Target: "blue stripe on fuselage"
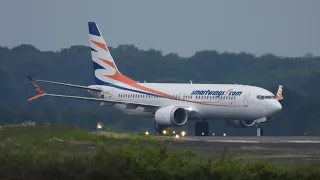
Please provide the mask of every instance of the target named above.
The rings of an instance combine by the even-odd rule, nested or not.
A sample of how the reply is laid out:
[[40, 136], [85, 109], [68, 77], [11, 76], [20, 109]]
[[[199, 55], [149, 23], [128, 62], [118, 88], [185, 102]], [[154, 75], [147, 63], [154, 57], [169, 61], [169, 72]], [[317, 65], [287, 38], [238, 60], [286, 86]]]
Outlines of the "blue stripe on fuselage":
[[[153, 96], [159, 97], [163, 97], [164, 96], [157, 95], [152, 93], [146, 92], [141, 91], [137, 90], [124, 87], [114, 84], [106, 82], [105, 82], [101, 80], [96, 77], [97, 78], [95, 78], [98, 85], [102, 85], [111, 87], [119, 89], [128, 91], [142, 94]], [[177, 99], [166, 97], [163, 98], [171, 99], [175, 100]]]
[[[155, 94], [151, 93], [138, 90], [133, 89], [120, 86], [112, 83], [106, 82], [103, 81], [99, 79], [95, 76], [95, 80], [97, 85], [102, 85], [112, 87], [119, 89], [133, 92], [147, 95], [159, 97], [163, 97], [164, 96], [162, 96]], [[93, 61], [92, 60], [94, 70], [99, 69], [106, 69], [97, 63]], [[164, 97], [166, 98], [170, 99], [174, 99], [175, 98]]]

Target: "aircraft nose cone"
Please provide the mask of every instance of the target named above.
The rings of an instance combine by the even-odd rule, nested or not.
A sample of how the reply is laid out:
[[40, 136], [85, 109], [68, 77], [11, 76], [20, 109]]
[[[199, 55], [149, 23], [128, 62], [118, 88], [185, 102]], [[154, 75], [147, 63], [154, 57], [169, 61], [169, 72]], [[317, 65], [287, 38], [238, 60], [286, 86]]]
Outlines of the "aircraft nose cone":
[[271, 113], [276, 113], [280, 111], [281, 111], [282, 107], [282, 106], [279, 101], [275, 100], [277, 101], [273, 101], [269, 103], [268, 109], [269, 109]]

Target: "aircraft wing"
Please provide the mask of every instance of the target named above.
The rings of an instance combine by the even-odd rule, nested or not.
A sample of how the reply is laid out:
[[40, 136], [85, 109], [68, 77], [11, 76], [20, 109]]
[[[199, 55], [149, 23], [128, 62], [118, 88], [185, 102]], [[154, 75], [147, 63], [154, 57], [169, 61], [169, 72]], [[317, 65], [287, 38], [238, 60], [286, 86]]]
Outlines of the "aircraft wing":
[[124, 104], [138, 107], [138, 106], [143, 107], [159, 107], [161, 106], [150, 104], [139, 103], [133, 102], [121, 101], [111, 100], [100, 98], [93, 98], [89, 97], [75, 96], [66, 95], [56, 94], [44, 93], [43, 97], [44, 96], [47, 96], [58, 97], [74, 99], [86, 100], [93, 101], [104, 102], [118, 104]]
[[[96, 98], [77, 96], [63, 95], [59, 94], [55, 94], [45, 93], [31, 78], [30, 76], [29, 78], [30, 80], [34, 87], [35, 87], [38, 94], [35, 96], [28, 99], [28, 101], [31, 101], [43, 96], [48, 96], [65, 98], [76, 99], [93, 101], [104, 102], [118, 104], [125, 104], [132, 107], [139, 107], [137, 106], [148, 108], [155, 108], [162, 107], [159, 105], [149, 104], [132, 102], [124, 101], [111, 100], [100, 98]], [[63, 83], [49, 81], [49, 83], [59, 84], [73, 87], [77, 87], [81, 88], [90, 89], [85, 86], [72, 85]], [[94, 89], [92, 90], [96, 90], [98, 89]], [[99, 91], [101, 91], [100, 89]]]
[[[97, 89], [85, 86], [70, 84], [58, 82], [43, 80], [35, 80], [35, 81], [48, 83], [53, 84], [55, 84], [65, 86], [79, 88], [91, 90], [96, 91], [102, 91], [99, 89]], [[30, 77], [28, 78], [32, 81], [33, 81]]]

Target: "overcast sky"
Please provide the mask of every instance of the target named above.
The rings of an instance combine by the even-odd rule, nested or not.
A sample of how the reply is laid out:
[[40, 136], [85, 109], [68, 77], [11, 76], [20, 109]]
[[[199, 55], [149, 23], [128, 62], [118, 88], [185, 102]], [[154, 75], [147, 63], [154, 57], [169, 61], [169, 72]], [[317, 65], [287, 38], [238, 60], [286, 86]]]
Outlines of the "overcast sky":
[[14, 47], [20, 44], [31, 44], [42, 50], [57, 50], [75, 45], [88, 45], [88, 36], [87, 21], [96, 21], [108, 45], [115, 47], [121, 44], [133, 44], [142, 49], [154, 48], [162, 51], [166, 54], [172, 52], [176, 52], [181, 56], [190, 56], [203, 49], [233, 52], [249, 52], [258, 55], [270, 52], [282, 56], [301, 56], [309, 52], [315, 55], [320, 55], [320, 0], [267, 0], [263, 1], [255, 0], [222, 0], [218, 1], [210, 0], [160, 0], [156, 1], [146, 0], [37, 0], [0, 0], [0, 20], [1, 24], [0, 37], [0, 46]]

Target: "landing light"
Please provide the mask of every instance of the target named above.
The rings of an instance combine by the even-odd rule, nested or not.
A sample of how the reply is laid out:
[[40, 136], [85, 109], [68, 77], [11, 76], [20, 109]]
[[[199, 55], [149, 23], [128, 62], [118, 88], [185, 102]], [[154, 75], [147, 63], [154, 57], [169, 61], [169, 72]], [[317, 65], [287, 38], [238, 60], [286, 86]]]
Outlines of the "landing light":
[[146, 130], [145, 135], [149, 135], [149, 132], [147, 131]]
[[202, 135], [204, 135], [204, 132], [202, 132]]
[[226, 133], [224, 133], [223, 136], [226, 136]]
[[176, 134], [175, 138], [179, 138], [179, 136], [180, 135]]
[[177, 132], [173, 131], [173, 135], [174, 134]]
[[166, 132], [168, 131], [164, 130], [162, 132], [164, 135], [168, 133]]
[[98, 123], [96, 128], [99, 130], [101, 130], [103, 127], [102, 123], [98, 122], [100, 123]]
[[185, 136], [186, 134], [185, 130], [184, 132], [183, 130], [181, 133], [181, 136]]
[[211, 134], [214, 136], [215, 136], [215, 133]]

